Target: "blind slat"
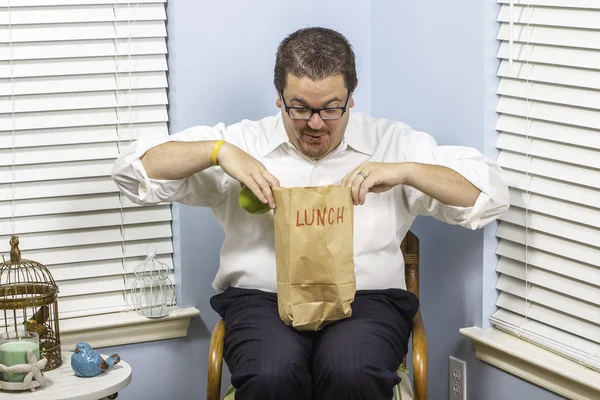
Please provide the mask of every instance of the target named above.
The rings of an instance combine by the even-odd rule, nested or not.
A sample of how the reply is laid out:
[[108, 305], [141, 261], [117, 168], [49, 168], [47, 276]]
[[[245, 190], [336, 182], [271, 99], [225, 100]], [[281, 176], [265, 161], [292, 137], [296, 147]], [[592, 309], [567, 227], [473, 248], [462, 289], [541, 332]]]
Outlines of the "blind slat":
[[97, 178], [91, 178], [50, 181], [26, 183], [17, 183], [13, 185], [8, 184], [0, 185], [0, 201], [30, 199], [36, 199], [80, 195], [85, 195], [107, 193], [117, 193], [118, 189], [112, 180], [107, 177], [101, 177]]
[[14, 203], [14, 207], [11, 201], [0, 202], [0, 218], [38, 216], [54, 214], [60, 214], [74, 212], [81, 212], [98, 211], [114, 209], [118, 209], [121, 204], [120, 199], [122, 196], [123, 202], [123, 209], [132, 208], [141, 206], [133, 203], [125, 197], [115, 192], [95, 195], [86, 195], [67, 197], [43, 198], [39, 199], [23, 200]]
[[[547, 64], [597, 70], [600, 69], [600, 56], [596, 50], [590, 49], [570, 48], [553, 46], [537, 45], [528, 45], [517, 42], [513, 44], [513, 59], [524, 62]], [[510, 56], [509, 43], [503, 41], [498, 52], [498, 58], [509, 60]]]
[[[522, 5], [545, 6], [563, 7], [575, 8], [596, 9], [600, 10], [600, 4], [598, 4], [597, 0], [514, 0], [514, 4]], [[498, 3], [505, 4], [509, 4], [511, 0], [497, 0]], [[26, 0], [19, 0], [24, 1]]]
[[[62, 282], [61, 290], [59, 294], [59, 301], [60, 301], [71, 296], [86, 296], [90, 295], [114, 292], [123, 291], [124, 289], [128, 291], [132, 288], [135, 281], [135, 274], [125, 274], [127, 275], [113, 276], [109, 276], [86, 278], [76, 281], [78, 282], [68, 281]], [[172, 273], [167, 275], [171, 282], [174, 282], [174, 277]], [[125, 285], [123, 281], [123, 276], [125, 276]]]
[[539, 82], [591, 89], [600, 89], [600, 71], [596, 70], [580, 69], [576, 69], [552, 65], [534, 64], [515, 61], [511, 71], [508, 60], [503, 60], [500, 65], [497, 75], [500, 77], [519, 79], [531, 82]]
[[[528, 233], [527, 246], [533, 248], [568, 258], [600, 268], [600, 249], [577, 242], [562, 239], [546, 234], [542, 232], [529, 230]], [[525, 228], [521, 226], [502, 221], [499, 225], [497, 232], [497, 237], [525, 245]]]
[[[543, 269], [529, 267], [526, 269], [524, 264], [511, 259], [503, 258], [498, 262], [497, 272], [499, 272], [504, 276], [508, 276], [519, 281], [516, 285], [524, 291], [525, 285], [525, 281], [534, 285], [548, 289], [558, 293], [563, 293], [573, 298], [579, 299], [600, 307], [600, 297], [598, 293], [600, 286], [590, 284], [565, 277], [564, 275], [554, 274]], [[592, 314], [598, 314], [596, 309], [592, 309]]]
[[562, 238], [582, 243], [591, 246], [597, 247], [600, 253], [600, 230], [596, 228], [552, 217], [548, 215], [532, 212], [527, 213], [528, 217], [526, 218], [525, 210], [517, 207], [511, 207], [500, 219], [515, 225], [519, 225], [523, 227], [527, 226], [529, 229], [542, 232]]
[[[59, 283], [63, 281], [74, 280], [96, 277], [118, 275], [122, 275], [124, 271], [129, 274], [134, 273], [135, 267], [144, 262], [146, 257], [131, 257], [124, 259], [105, 260], [59, 265], [55, 265], [47, 266], [51, 272], [55, 281]], [[155, 259], [167, 265], [167, 269], [172, 270], [174, 269], [172, 258], [169, 254], [158, 254]]]
[[600, 189], [600, 180], [597, 179], [597, 170], [580, 166], [558, 162], [546, 159], [530, 157], [521, 154], [504, 151], [498, 156], [498, 161], [501, 166], [515, 170], [522, 171], [529, 174], [542, 176], [554, 179], [578, 184]]
[[576, 146], [588, 147], [596, 150], [600, 150], [600, 131], [559, 124], [536, 120], [529, 120], [525, 118], [502, 114], [499, 119], [497, 126], [498, 131], [505, 132], [554, 141], [555, 142], [570, 144]]
[[132, 71], [132, 73], [119, 73], [115, 78], [115, 74], [76, 75], [74, 76], [52, 77], [17, 78], [12, 81], [9, 79], [4, 79], [0, 80], [0, 95], [5, 96], [12, 96], [43, 94], [53, 93], [54, 94], [75, 93], [103, 91], [146, 89], [167, 88], [167, 82], [166, 75], [163, 71], [141, 73]]
[[600, 112], [590, 109], [585, 109], [532, 101], [528, 101], [516, 98], [502, 96], [499, 101], [497, 109], [499, 113], [523, 117], [529, 117], [529, 119], [541, 120], [585, 128], [600, 129]]
[[111, 4], [104, 5], [100, 4], [84, 5], [74, 4], [66, 6], [46, 6], [42, 8], [34, 7], [14, 7], [12, 3], [9, 11], [8, 7], [0, 9], [0, 25], [13, 25], [46, 24], [54, 24], [113, 21], [129, 21], [162, 20], [166, 20], [165, 8], [163, 4], [157, 3], [148, 3], [144, 4], [118, 5], [115, 7]]
[[10, 30], [7, 25], [0, 27], [0, 43], [16, 43], [61, 41], [84, 40], [111, 39], [116, 38], [121, 39], [151, 37], [166, 37], [166, 29], [163, 21], [136, 21], [134, 25], [129, 21], [116, 23], [110, 22], [95, 22], [63, 24], [54, 24], [11, 26]]
[[583, 186], [571, 183], [552, 180], [544, 177], [527, 175], [523, 172], [519, 172], [514, 170], [506, 169], [503, 172], [509, 186], [525, 191], [528, 190], [532, 193], [540, 194], [545, 196], [591, 207], [597, 207], [600, 202], [600, 192], [596, 189]]
[[119, 72], [121, 73], [138, 72], [167, 71], [166, 57], [162, 54], [151, 54], [149, 55], [138, 55], [110, 57], [100, 57], [57, 59], [31, 60], [16, 60], [11, 63], [8, 61], [0, 61], [0, 78], [10, 78], [12, 73], [12, 78], [59, 76], [65, 76], [91, 74], [102, 74]]
[[556, 274], [565, 276], [571, 279], [587, 282], [592, 285], [600, 286], [600, 271], [591, 265], [579, 262], [559, 255], [546, 252], [533, 248], [529, 248], [526, 253], [524, 244], [517, 243], [507, 240], [501, 240], [498, 246], [496, 253], [502, 257], [501, 262], [507, 258], [522, 263], [524, 270], [524, 265], [527, 255], [528, 265], [547, 270]]
[[520, 190], [516, 188], [510, 188], [509, 190], [512, 205], [522, 210], [526, 209], [532, 211], [556, 217], [561, 219], [575, 222], [595, 228], [600, 229], [600, 204], [595, 205], [598, 207], [587, 207], [572, 203], [566, 203], [560, 200]]
[[[135, 123], [164, 122], [168, 121], [168, 117], [165, 105], [161, 106], [154, 106], [132, 107], [131, 113], [126, 107], [102, 109], [55, 111], [24, 113], [15, 114], [13, 117], [14, 121], [14, 130], [29, 130], [49, 128], [74, 127], [78, 127]], [[12, 131], [13, 125], [10, 116], [6, 114], [0, 115], [0, 131]]]
[[154, 136], [168, 136], [168, 131], [166, 123], [162, 122], [156, 123], [138, 123], [131, 125], [113, 125], [61, 128], [30, 130], [22, 130], [13, 134], [5, 134], [0, 136], [0, 149], [23, 148], [45, 146], [72, 145], [80, 144], [112, 142], [116, 142], [120, 140], [129, 141], [132, 139], [149, 137]]
[[491, 321], [494, 326], [505, 331], [560, 355], [568, 359], [594, 369], [600, 372], [600, 357], [597, 356], [600, 350], [600, 345], [570, 333], [530, 319], [525, 319], [520, 315], [504, 309], [500, 309], [492, 316]]
[[596, 111], [600, 109], [600, 93], [596, 90], [591, 90], [579, 88], [571, 88], [564, 86], [555, 85], [503, 78], [498, 87], [497, 94], [524, 99], [534, 100], [574, 107], [588, 108]]
[[121, 244], [121, 241], [98, 244], [94, 244], [57, 248], [33, 249], [28, 250], [25, 255], [28, 259], [37, 260], [43, 260], [44, 265], [63, 264], [78, 263], [102, 260], [119, 259], [123, 257], [134, 257], [145, 256], [147, 253], [147, 246], [151, 244], [157, 248], [157, 254], [172, 253], [173, 249], [170, 237], [165, 238], [159, 238], [127, 243], [124, 255]]
[[[119, 226], [97, 227], [92, 226], [86, 229], [81, 229], [77, 230], [34, 233], [26, 233], [19, 235], [21, 239], [20, 248], [24, 251], [47, 249], [58, 249], [63, 247], [82, 246], [92, 245], [106, 243], [118, 243], [119, 245], [123, 242], [164, 238], [171, 237], [171, 228], [169, 222], [159, 222], [134, 225], [129, 225], [124, 228], [122, 233]], [[10, 238], [8, 235], [0, 238], [3, 242], [8, 242]]]
[[121, 56], [130, 54], [135, 55], [166, 54], [166, 44], [164, 38], [134, 38], [130, 39], [104, 40], [83, 41], [49, 42], [37, 44], [23, 43], [17, 43], [10, 46], [4, 45], [0, 47], [0, 61], [18, 60], [38, 60], [68, 58], [95, 57], [102, 56]]
[[[556, 27], [572, 27], [582, 29], [600, 29], [600, 10], [584, 9], [573, 9], [561, 8], [561, 9], [541, 7], [527, 7], [516, 5], [514, 6], [513, 21], [523, 24], [544, 25]], [[510, 19], [510, 7], [507, 5], [502, 5], [498, 18], [498, 22], [508, 22]]]
[[60, 300], [59, 319], [113, 312], [126, 310], [130, 308], [124, 297], [123, 290], [110, 293], [91, 294], [84, 296], [77, 296], [67, 297]]
[[7, 96], [0, 97], [0, 113], [9, 114], [14, 108], [14, 113], [30, 113], [54, 111], [62, 111], [94, 109], [125, 107], [131, 107], [167, 105], [167, 95], [165, 89], [146, 89], [124, 90], [122, 89], [117, 91], [87, 92], [81, 93], [51, 94], [46, 94], [15, 96], [14, 98]]
[[[592, 341], [596, 343], [600, 343], [600, 326], [582, 320], [567, 314], [547, 308], [537, 304], [530, 303], [526, 304], [525, 300], [511, 295], [503, 291], [499, 297], [497, 305], [513, 312], [527, 317], [554, 327], [558, 329], [565, 329], [569, 332], [576, 335]], [[527, 314], [525, 310], [528, 310]]]
[[547, 158], [556, 161], [579, 165], [591, 168], [600, 169], [600, 157], [598, 157], [598, 151], [594, 149], [588, 149], [581, 147], [571, 146], [559, 143], [520, 136], [501, 133], [496, 147], [500, 149], [531, 156]]
[[[15, 150], [12, 154], [14, 158], [14, 165], [36, 165], [47, 163], [59, 163], [77, 161], [112, 159], [118, 157], [118, 149], [115, 143], [95, 143], [89, 144], [56, 146], [55, 148], [41, 147], [32, 147], [23, 149]], [[11, 150], [2, 150], [0, 153], [0, 166], [10, 166], [12, 163]], [[64, 165], [58, 165], [55, 167], [64, 167]]]
[[[589, 30], [560, 28], [529, 25], [513, 25], [513, 40], [517, 42], [525, 43], [549, 45], [555, 46], [576, 47], [591, 49], [600, 49], [600, 32]], [[499, 40], [510, 41], [510, 25], [505, 22], [502, 24], [497, 37]]]
[[[132, 0], [10, 0], [10, 5], [13, 7], [22, 7], [45, 6], [77, 5], [98, 5], [105, 4], [109, 5], [118, 4], [134, 4]], [[135, 3], [145, 4], [146, 3], [165, 3], [167, 0], [135, 0]], [[9, 3], [8, 0], [0, 0], [0, 6], [7, 7]]]
[[[171, 220], [170, 206], [159, 206], [157, 207], [140, 207], [123, 210], [122, 215], [119, 209], [104, 211], [97, 211], [90, 213], [77, 213], [15, 218], [12, 222], [11, 219], [0, 219], [0, 235], [10, 235], [13, 222], [15, 231], [21, 232], [21, 235], [36, 233], [54, 232], [53, 235], [66, 231], [84, 229], [88, 230], [93, 228], [110, 227], [119, 227], [121, 220], [126, 231], [129, 230], [129, 225], [135, 224], [154, 223]], [[125, 238], [131, 237], [126, 233]]]
[[[0, 184], [44, 181], [86, 178], [106, 176], [110, 176], [114, 161], [110, 159], [85, 161], [73, 162], [64, 162], [52, 164], [36, 164], [21, 166], [18, 169], [10, 167], [0, 168]], [[28, 160], [32, 163], [36, 160]]]
[[539, 305], [554, 311], [564, 313], [579, 319], [586, 323], [594, 325], [600, 325], [600, 313], [597, 312], [597, 305], [593, 304], [570, 297], [561, 292], [554, 292], [533, 284], [530, 280], [526, 286], [524, 281], [502, 274], [499, 279], [496, 288], [504, 293], [508, 293], [522, 300], [524, 306], [526, 296], [528, 304], [532, 304], [532, 307]]

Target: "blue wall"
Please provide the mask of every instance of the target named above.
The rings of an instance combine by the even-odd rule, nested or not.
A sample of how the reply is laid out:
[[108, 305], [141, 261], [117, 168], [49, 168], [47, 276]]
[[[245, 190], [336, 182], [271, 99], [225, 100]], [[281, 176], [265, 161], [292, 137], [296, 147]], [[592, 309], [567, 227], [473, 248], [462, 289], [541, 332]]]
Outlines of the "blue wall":
[[[297, 3], [270, 0], [262, 2], [173, 0], [168, 3], [169, 67], [171, 133], [198, 124], [233, 123], [243, 118], [258, 119], [276, 112], [272, 75], [276, 46], [285, 35], [300, 27], [319, 25], [341, 30], [353, 44], [357, 53], [359, 80], [355, 109], [376, 116], [398, 119], [434, 135], [441, 144], [463, 144], [473, 146], [493, 157], [495, 140], [496, 39], [496, 0], [432, 0], [415, 2], [342, 0], [328, 1], [309, 0]], [[475, 325], [485, 326], [495, 300], [494, 282], [495, 248], [494, 227], [476, 233], [426, 219], [419, 219], [414, 229], [422, 241], [421, 297], [429, 338], [430, 374], [430, 399], [447, 399], [447, 359], [452, 354], [468, 361], [469, 398], [479, 400], [530, 399], [551, 400], [557, 397], [476, 360], [472, 344], [458, 334], [458, 328]], [[218, 256], [223, 234], [211, 213], [203, 209], [175, 205], [174, 236], [179, 253], [175, 261], [180, 268], [185, 305], [199, 307], [202, 317], [193, 320], [188, 338], [103, 349], [105, 353], [117, 352], [133, 366], [134, 381], [118, 397], [127, 400], [202, 399], [205, 395], [206, 365], [210, 331], [218, 319], [207, 302], [214, 293], [211, 284], [217, 269]]]
[[[496, 56], [498, 44], [495, 38], [499, 27], [495, 22], [499, 8], [494, 0], [430, 0], [415, 2], [393, 1], [371, 1], [371, 27], [372, 115], [400, 120], [417, 129], [429, 132], [443, 145], [465, 145], [475, 147], [492, 158], [496, 157], [495, 145], [497, 137], [495, 111], [498, 62]], [[494, 288], [497, 277], [494, 271], [496, 263], [495, 224], [475, 232], [446, 225], [430, 219], [418, 219], [412, 229], [421, 239], [421, 301], [429, 342], [429, 391], [431, 399], [448, 399], [448, 356], [454, 355], [468, 362], [468, 398], [486, 400], [530, 399], [550, 400], [560, 398], [477, 360], [472, 343], [458, 333], [459, 328], [470, 326], [487, 326], [497, 295]]]
[[[310, 26], [326, 26], [343, 32], [352, 43], [357, 54], [359, 86], [355, 93], [356, 109], [369, 115], [371, 110], [370, 97], [370, 80], [369, 3], [364, 1], [331, 1], [307, 0], [300, 2], [265, 0], [258, 2], [228, 1], [171, 0], [167, 4], [168, 23], [170, 131], [177, 132], [193, 125], [212, 125], [219, 122], [234, 123], [244, 118], [259, 119], [279, 112], [275, 105], [276, 93], [272, 84], [275, 55], [278, 43], [288, 34], [300, 28]], [[217, 270], [219, 252], [223, 237], [222, 230], [209, 210], [174, 205], [174, 224], [175, 246], [181, 250], [175, 261], [181, 272], [180, 281], [184, 294], [183, 303], [187, 306], [196, 306], [200, 311], [200, 318], [193, 319], [188, 338], [103, 349], [102, 352], [116, 352], [133, 367], [133, 382], [118, 397], [124, 400], [173, 400], [204, 399], [206, 391], [206, 370], [210, 333], [219, 318], [210, 307], [209, 300], [214, 293], [211, 285]], [[223, 381], [228, 383], [229, 375], [225, 372]]]
[[[371, 18], [378, 23], [371, 26], [372, 98], [372, 115], [404, 121], [416, 129], [430, 133], [442, 144], [461, 144], [481, 149], [483, 145], [483, 79], [481, 29], [483, 22], [475, 19], [482, 8], [480, 0], [458, 2], [471, 4], [465, 12], [466, 5], [445, 1], [411, 2], [372, 2]], [[468, 362], [468, 382], [475, 372], [477, 363], [470, 346], [459, 334], [458, 328], [482, 324], [482, 280], [483, 232], [466, 230], [429, 219], [419, 218], [412, 229], [421, 239], [421, 294], [422, 308], [429, 339], [430, 396], [433, 400], [447, 398], [448, 384], [448, 355], [454, 355]], [[479, 400], [486, 397], [473, 396]]]

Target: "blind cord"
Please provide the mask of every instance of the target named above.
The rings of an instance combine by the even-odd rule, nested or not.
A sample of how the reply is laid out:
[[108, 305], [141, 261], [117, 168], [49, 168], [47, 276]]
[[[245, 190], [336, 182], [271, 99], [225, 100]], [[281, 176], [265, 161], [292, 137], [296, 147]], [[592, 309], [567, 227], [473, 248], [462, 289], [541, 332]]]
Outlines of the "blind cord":
[[531, 200], [530, 188], [532, 177], [530, 176], [532, 161], [531, 152], [531, 148], [533, 141], [530, 136], [532, 123], [531, 119], [531, 112], [533, 105], [531, 99], [531, 95], [533, 84], [530, 80], [533, 68], [530, 64], [531, 60], [531, 36], [533, 30], [530, 25], [531, 18], [533, 11], [530, 4], [527, 5], [527, 21], [526, 25], [527, 33], [527, 39], [526, 46], [528, 50], [525, 67], [526, 71], [526, 86], [527, 90], [526, 101], [525, 130], [527, 142], [526, 158], [527, 160], [526, 181], [525, 202], [525, 295], [525, 315], [519, 335], [520, 337], [526, 323], [529, 319], [532, 306], [529, 298], [531, 290], [531, 286], [529, 278], [530, 267], [529, 262], [529, 231], [531, 220], [531, 213], [529, 208]]
[[[118, 19], [117, 0], [113, 4], [113, 23], [114, 37], [113, 41], [114, 49], [115, 71], [115, 102], [117, 145], [117, 151], [120, 157], [122, 151], [121, 146], [122, 137], [121, 130], [120, 106], [119, 83], [119, 64], [118, 27]], [[128, 121], [129, 141], [132, 142], [135, 136], [133, 127], [132, 104], [132, 95], [131, 97], [132, 81], [131, 75], [132, 69], [131, 59], [132, 47], [131, 43], [132, 37], [132, 31], [137, 19], [131, 17], [131, 3], [127, 1], [128, 66], [128, 92], [127, 90], [128, 113], [127, 117]], [[127, 278], [125, 224], [125, 218], [124, 205], [125, 197], [119, 190], [120, 218], [121, 248], [122, 252], [121, 260], [123, 285], [123, 299], [126, 307], [124, 312], [133, 311], [134, 307], [130, 302]], [[139, 5], [139, 1], [137, 1], [135, 11], [136, 9], [136, 16]]]
[[16, 212], [15, 193], [15, 189], [16, 171], [15, 167], [16, 161], [16, 140], [15, 129], [16, 125], [15, 116], [15, 109], [16, 107], [14, 93], [15, 95], [14, 72], [14, 51], [13, 42], [12, 19], [11, 1], [8, 0], [7, 8], [8, 14], [8, 25], [9, 47], [9, 60], [11, 100], [11, 113], [10, 117], [11, 123], [11, 207], [10, 230], [11, 236], [15, 234], [15, 216]]
[[509, 7], [509, 73], [512, 73], [513, 67], [513, 53], [514, 37], [513, 39], [514, 31], [514, 0], [510, 0]]

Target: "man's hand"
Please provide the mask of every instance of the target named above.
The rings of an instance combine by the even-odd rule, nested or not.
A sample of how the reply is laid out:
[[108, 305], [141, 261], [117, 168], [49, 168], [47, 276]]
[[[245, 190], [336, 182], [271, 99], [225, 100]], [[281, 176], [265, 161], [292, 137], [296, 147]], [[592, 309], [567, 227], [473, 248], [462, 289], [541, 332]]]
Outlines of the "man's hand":
[[249, 188], [257, 197], [263, 203], [268, 203], [271, 208], [275, 208], [275, 203], [271, 187], [277, 188], [280, 185], [278, 179], [268, 172], [263, 164], [236, 146], [226, 142], [219, 149], [217, 160], [220, 167], [230, 176]]
[[457, 172], [449, 168], [443, 166], [408, 162], [404, 163], [387, 163], [363, 162], [342, 180], [342, 185], [352, 189], [352, 197], [355, 205], [363, 205], [368, 192], [384, 192], [400, 184], [411, 186], [429, 196], [447, 205], [462, 207], [472, 207], [480, 194], [479, 189]]
[[360, 205], [364, 204], [366, 196], [369, 191], [378, 193], [387, 191], [396, 186], [404, 183], [402, 172], [401, 164], [394, 163], [363, 162], [349, 174], [344, 177], [342, 181], [342, 186], [351, 187], [353, 201], [355, 205]]

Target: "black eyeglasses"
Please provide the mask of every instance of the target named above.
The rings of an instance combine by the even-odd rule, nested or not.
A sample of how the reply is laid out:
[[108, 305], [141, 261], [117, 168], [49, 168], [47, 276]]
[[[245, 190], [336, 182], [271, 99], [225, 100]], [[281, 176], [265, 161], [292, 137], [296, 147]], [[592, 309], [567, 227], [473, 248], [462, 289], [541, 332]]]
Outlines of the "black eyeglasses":
[[349, 91], [347, 98], [343, 107], [332, 107], [315, 109], [306, 107], [290, 107], [286, 104], [282, 91], [280, 94], [285, 110], [292, 119], [301, 120], [309, 120], [315, 112], [319, 115], [321, 119], [326, 120], [335, 120], [341, 118], [346, 111], [349, 98], [351, 93]]

